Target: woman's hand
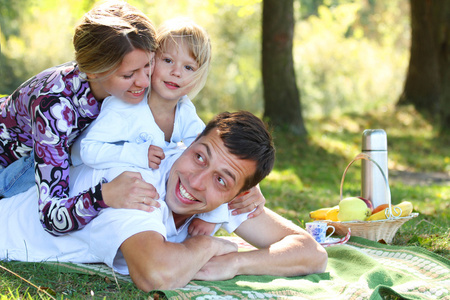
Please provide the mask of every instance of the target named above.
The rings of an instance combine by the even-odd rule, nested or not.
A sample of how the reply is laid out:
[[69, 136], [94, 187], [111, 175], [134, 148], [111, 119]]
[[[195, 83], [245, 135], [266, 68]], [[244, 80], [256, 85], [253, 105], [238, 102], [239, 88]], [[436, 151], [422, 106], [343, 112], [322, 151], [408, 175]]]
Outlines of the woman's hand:
[[102, 186], [102, 197], [105, 204], [111, 207], [118, 208], [137, 209], [149, 212], [154, 210], [155, 207], [160, 207], [160, 203], [155, 200], [159, 199], [159, 194], [154, 186], [144, 181], [140, 173], [136, 172], [127, 172], [122, 173], [109, 183], [104, 183]]
[[258, 185], [246, 192], [239, 195], [231, 201], [230, 201], [228, 205], [229, 209], [233, 210], [232, 214], [235, 215], [245, 213], [254, 210], [251, 214], [248, 215], [248, 218], [252, 218], [257, 216], [263, 212], [263, 208], [265, 204], [266, 200], [262, 193]]

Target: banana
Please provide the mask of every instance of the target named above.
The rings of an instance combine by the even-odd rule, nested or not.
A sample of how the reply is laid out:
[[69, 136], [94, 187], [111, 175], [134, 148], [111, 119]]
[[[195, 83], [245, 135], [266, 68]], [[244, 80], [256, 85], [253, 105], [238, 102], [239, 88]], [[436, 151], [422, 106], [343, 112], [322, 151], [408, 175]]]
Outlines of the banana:
[[318, 220], [324, 220], [326, 219], [326, 215], [328, 211], [332, 209], [337, 207], [338, 209], [339, 205], [332, 207], [321, 208], [317, 210], [313, 211], [310, 212], [309, 215], [311, 219]]
[[[392, 207], [392, 212], [395, 217], [404, 217], [410, 215], [413, 209], [413, 207], [412, 203], [408, 201], [404, 201], [397, 205], [393, 206]], [[381, 220], [386, 219], [386, 210], [389, 210], [389, 207], [384, 210], [378, 212], [368, 217], [366, 220], [367, 221]], [[397, 207], [401, 209], [401, 213], [400, 214], [400, 210]]]
[[337, 221], [339, 221], [338, 216], [339, 210], [339, 206], [335, 206], [328, 211], [326, 215], [326, 220]]

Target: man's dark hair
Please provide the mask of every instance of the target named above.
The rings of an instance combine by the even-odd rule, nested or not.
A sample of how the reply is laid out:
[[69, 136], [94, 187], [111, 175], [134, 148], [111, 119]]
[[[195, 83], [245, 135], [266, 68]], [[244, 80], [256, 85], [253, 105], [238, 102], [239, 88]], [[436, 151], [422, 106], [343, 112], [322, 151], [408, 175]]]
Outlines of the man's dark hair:
[[198, 137], [206, 136], [210, 131], [216, 129], [226, 148], [234, 155], [241, 159], [251, 160], [256, 162], [256, 170], [254, 174], [246, 179], [243, 187], [240, 192], [245, 191], [255, 186], [270, 173], [273, 167], [275, 159], [275, 148], [273, 142], [272, 137], [263, 121], [251, 113], [246, 111], [241, 111], [237, 112], [225, 112], [218, 115], [207, 124], [205, 129]]

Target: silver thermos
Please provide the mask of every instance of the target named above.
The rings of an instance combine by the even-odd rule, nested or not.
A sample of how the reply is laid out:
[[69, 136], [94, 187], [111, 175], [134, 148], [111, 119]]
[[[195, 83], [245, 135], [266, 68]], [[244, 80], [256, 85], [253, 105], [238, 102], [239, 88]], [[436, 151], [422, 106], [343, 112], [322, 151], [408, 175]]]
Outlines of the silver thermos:
[[362, 141], [362, 152], [370, 156], [380, 167], [386, 178], [385, 180], [379, 168], [372, 162], [368, 160], [362, 160], [361, 179], [361, 195], [362, 197], [371, 201], [374, 208], [382, 204], [388, 203], [387, 193], [388, 175], [388, 167], [387, 136], [385, 131], [381, 129], [368, 129], [363, 132]]

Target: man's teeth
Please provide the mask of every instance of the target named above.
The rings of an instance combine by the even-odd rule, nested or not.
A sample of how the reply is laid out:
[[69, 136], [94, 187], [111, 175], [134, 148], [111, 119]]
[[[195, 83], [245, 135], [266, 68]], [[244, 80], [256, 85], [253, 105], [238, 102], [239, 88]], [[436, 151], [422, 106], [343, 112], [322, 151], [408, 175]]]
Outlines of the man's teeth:
[[180, 183], [180, 192], [181, 196], [188, 199], [192, 201], [196, 201], [196, 199], [189, 194]]

